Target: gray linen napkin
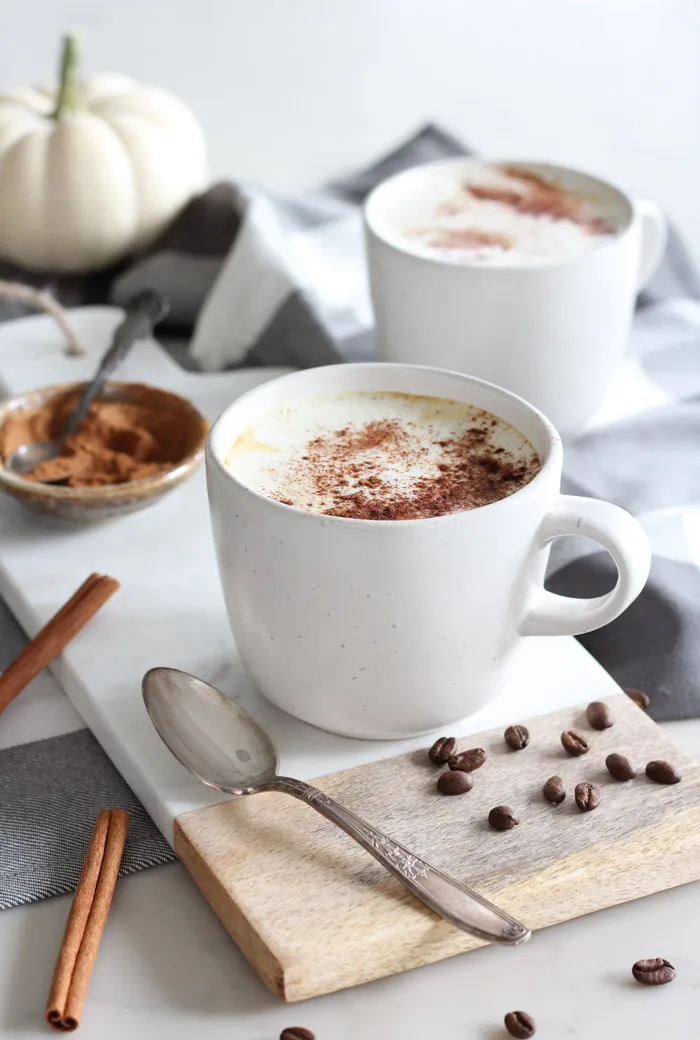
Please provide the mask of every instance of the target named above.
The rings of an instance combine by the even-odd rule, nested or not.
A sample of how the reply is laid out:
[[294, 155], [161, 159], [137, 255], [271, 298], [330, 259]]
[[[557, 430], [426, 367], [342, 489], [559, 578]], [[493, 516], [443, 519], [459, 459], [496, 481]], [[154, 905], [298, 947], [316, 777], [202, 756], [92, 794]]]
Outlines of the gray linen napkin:
[[88, 729], [81, 729], [72, 733], [16, 746], [0, 751], [0, 910], [73, 891], [77, 883], [81, 866], [99, 810], [106, 808], [123, 808], [129, 811], [129, 831], [120, 870], [120, 876], [174, 860], [173, 851]]

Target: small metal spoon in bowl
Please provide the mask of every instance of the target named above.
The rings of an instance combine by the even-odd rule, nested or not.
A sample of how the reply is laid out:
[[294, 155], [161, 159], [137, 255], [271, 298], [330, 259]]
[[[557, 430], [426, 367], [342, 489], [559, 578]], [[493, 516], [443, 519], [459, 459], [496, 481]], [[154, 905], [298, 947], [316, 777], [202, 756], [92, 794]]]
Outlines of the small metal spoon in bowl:
[[[153, 327], [169, 314], [169, 306], [163, 297], [153, 290], [146, 290], [137, 294], [128, 301], [125, 308], [125, 317], [115, 331], [109, 348], [103, 357], [96, 373], [91, 382], [87, 384], [75, 409], [68, 418], [61, 437], [56, 440], [22, 445], [11, 454], [5, 464], [7, 469], [20, 476], [25, 476], [42, 463], [60, 457], [66, 438], [75, 432], [85, 418], [94, 399], [99, 394], [110, 375], [127, 354], [134, 342], [150, 334]], [[67, 471], [58, 478], [44, 483], [57, 485], [67, 483], [71, 474]]]
[[172, 754], [201, 782], [223, 792], [238, 796], [274, 791], [288, 794], [306, 803], [343, 830], [404, 884], [406, 888], [432, 910], [458, 928], [487, 941], [508, 945], [517, 945], [529, 939], [531, 933], [525, 926], [467, 887], [438, 870], [319, 790], [302, 781], [278, 775], [278, 754], [268, 735], [242, 708], [211, 685], [185, 672], [159, 666], [145, 673], [142, 685], [144, 701], [153, 725]]

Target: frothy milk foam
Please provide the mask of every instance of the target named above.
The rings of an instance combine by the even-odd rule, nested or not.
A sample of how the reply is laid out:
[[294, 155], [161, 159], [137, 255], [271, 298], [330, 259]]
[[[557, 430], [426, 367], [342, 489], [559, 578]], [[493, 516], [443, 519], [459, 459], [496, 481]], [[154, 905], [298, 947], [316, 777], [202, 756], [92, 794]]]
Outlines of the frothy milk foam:
[[439, 167], [415, 189], [396, 202], [390, 217], [392, 233], [414, 252], [459, 263], [514, 264], [571, 259], [599, 246], [614, 234], [614, 229], [601, 204], [525, 170], [486, 164], [471, 164], [464, 167]]
[[241, 483], [265, 496], [311, 513], [379, 520], [414, 519], [467, 510], [507, 497], [533, 479], [541, 465], [532, 444], [518, 430], [487, 412], [454, 400], [396, 393], [352, 391], [293, 402], [264, 413], [237, 437], [226, 458], [227, 468]]

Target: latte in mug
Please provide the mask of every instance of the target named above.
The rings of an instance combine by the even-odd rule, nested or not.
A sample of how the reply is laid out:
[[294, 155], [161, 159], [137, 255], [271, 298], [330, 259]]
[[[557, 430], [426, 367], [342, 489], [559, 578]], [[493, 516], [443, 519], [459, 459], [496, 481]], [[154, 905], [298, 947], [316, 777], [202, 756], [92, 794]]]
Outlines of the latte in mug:
[[388, 392], [353, 391], [307, 399], [266, 412], [239, 435], [227, 454], [226, 467], [241, 483], [264, 496], [311, 513], [367, 520], [415, 520], [469, 510], [504, 499], [531, 481], [542, 465], [534, 448], [522, 433], [491, 413], [465, 403], [443, 398]]
[[595, 199], [560, 186], [553, 180], [517, 166], [472, 163], [464, 170], [440, 168], [411, 195], [407, 195], [393, 217], [395, 231], [404, 239], [404, 245], [426, 255], [458, 263], [490, 263], [523, 264], [575, 258], [609, 240], [614, 230], [609, 218]]

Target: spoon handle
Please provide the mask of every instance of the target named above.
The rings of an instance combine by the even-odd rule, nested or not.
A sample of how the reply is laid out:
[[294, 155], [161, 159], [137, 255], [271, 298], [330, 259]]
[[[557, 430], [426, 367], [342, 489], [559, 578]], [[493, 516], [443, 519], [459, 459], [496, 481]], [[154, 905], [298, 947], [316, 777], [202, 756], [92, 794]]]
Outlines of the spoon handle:
[[74, 432], [86, 416], [93, 401], [100, 392], [108, 378], [125, 357], [136, 340], [150, 334], [153, 327], [167, 315], [169, 307], [165, 299], [153, 290], [145, 290], [128, 300], [125, 309], [125, 318], [115, 330], [110, 347], [104, 355], [97, 371], [91, 382], [86, 386], [76, 408], [68, 419], [62, 437], [66, 437]]
[[530, 931], [515, 919], [464, 885], [435, 868], [399, 843], [395, 841], [316, 788], [302, 781], [279, 776], [268, 788], [289, 794], [305, 802], [348, 834], [404, 884], [409, 891], [434, 911], [458, 928], [487, 941], [516, 946], [530, 938]]

